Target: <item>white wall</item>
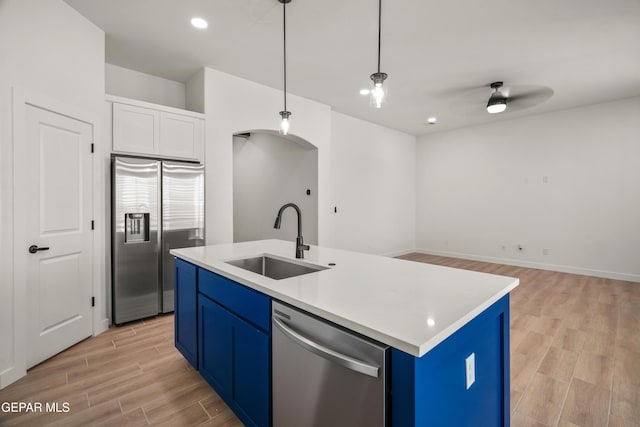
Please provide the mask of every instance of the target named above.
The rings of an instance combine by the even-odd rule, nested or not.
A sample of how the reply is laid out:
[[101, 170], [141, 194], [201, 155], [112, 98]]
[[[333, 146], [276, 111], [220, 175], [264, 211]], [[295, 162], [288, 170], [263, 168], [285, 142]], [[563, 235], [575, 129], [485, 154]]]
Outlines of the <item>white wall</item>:
[[333, 243], [336, 247], [369, 253], [395, 255], [409, 252], [415, 248], [416, 140], [414, 136], [377, 125], [339, 113], [332, 112], [332, 141], [331, 164], [334, 205], [338, 212], [332, 214], [334, 230]]
[[[25, 363], [24, 350], [24, 294], [25, 283], [14, 283], [14, 276], [20, 276], [14, 269], [13, 212], [13, 191], [19, 192], [23, 190], [22, 182], [13, 183], [12, 96], [12, 87], [17, 87], [72, 107], [95, 118], [94, 140], [98, 148], [103, 144], [102, 131], [102, 121], [104, 90], [104, 33], [61, 0], [2, 0], [0, 4], [0, 222], [0, 389], [24, 372]], [[98, 305], [94, 312], [94, 331], [100, 325], [105, 325], [106, 316], [104, 302], [104, 264], [103, 260], [104, 241], [100, 233], [100, 227], [104, 222], [102, 198], [98, 197], [94, 202], [94, 212], [98, 228], [94, 244], [97, 261], [94, 266], [94, 288]], [[101, 158], [94, 163], [94, 172], [98, 177], [103, 174]], [[101, 194], [103, 184], [97, 179], [94, 185], [95, 194]]]
[[204, 113], [205, 105], [204, 99], [205, 95], [204, 82], [204, 68], [193, 75], [186, 84], [186, 109], [195, 112]]
[[[206, 244], [227, 243], [233, 241], [233, 134], [251, 130], [268, 130], [277, 131], [279, 124], [279, 112], [282, 108], [282, 92], [244, 79], [210, 69], [205, 69], [206, 159]], [[329, 196], [330, 186], [330, 172], [331, 114], [329, 106], [288, 94], [288, 107], [291, 112], [291, 135], [299, 137], [314, 145], [318, 150], [318, 240], [320, 245], [326, 245], [331, 234], [328, 218], [330, 206]]]
[[630, 280], [640, 281], [640, 97], [425, 136], [419, 139], [417, 151], [417, 247], [426, 252]]
[[[297, 216], [293, 209], [289, 208], [284, 212], [280, 229], [274, 229], [274, 222], [279, 208], [286, 203], [291, 202], [299, 206], [302, 212], [302, 233], [305, 243], [317, 244], [318, 217], [317, 186], [318, 169], [317, 165], [318, 150], [302, 141], [297, 142], [274, 133], [252, 132], [249, 138], [234, 137], [233, 142], [233, 213], [234, 241], [238, 242], [273, 238], [294, 241], [297, 235]], [[311, 195], [306, 194], [308, 188]]]
[[158, 104], [178, 108], [185, 109], [186, 103], [186, 88], [184, 83], [179, 82], [144, 73], [110, 64], [105, 64], [105, 90], [107, 94], [119, 96]]

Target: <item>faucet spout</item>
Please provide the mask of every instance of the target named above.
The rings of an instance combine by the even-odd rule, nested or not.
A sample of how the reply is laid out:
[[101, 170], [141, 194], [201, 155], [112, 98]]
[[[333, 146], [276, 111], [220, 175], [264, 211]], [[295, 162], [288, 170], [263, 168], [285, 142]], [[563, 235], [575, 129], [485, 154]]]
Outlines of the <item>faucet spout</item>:
[[296, 258], [303, 259], [304, 257], [304, 251], [310, 249], [310, 245], [305, 245], [303, 241], [302, 230], [302, 214], [300, 208], [296, 204], [292, 203], [287, 203], [280, 208], [277, 215], [274, 225], [274, 229], [280, 229], [281, 224], [282, 214], [286, 208], [290, 207], [294, 208], [297, 214], [297, 226], [296, 251]]

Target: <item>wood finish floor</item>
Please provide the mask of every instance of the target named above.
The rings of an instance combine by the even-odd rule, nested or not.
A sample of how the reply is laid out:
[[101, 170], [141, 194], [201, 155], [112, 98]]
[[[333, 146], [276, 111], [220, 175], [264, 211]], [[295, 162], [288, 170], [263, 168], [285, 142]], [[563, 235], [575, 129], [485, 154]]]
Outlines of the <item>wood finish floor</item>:
[[417, 254], [411, 254], [401, 258], [417, 261], [520, 278], [520, 285], [511, 293], [511, 427], [640, 427], [640, 283], [635, 283], [511, 266]]
[[[513, 427], [640, 427], [640, 284], [561, 273], [410, 253], [404, 259], [521, 278], [520, 285], [511, 295], [511, 406]], [[173, 347], [173, 316], [169, 315], [110, 329], [102, 335], [84, 341], [30, 370], [26, 377], [0, 391], [0, 402], [69, 402], [69, 413], [0, 414], [0, 426], [90, 426], [241, 426], [240, 421]]]
[[0, 391], [0, 402], [22, 401], [41, 402], [69, 402], [70, 412], [55, 414], [50, 413], [10, 414], [0, 412], [0, 426], [145, 426], [149, 425], [182, 427], [193, 426], [223, 427], [242, 426], [231, 410], [180, 354], [173, 345], [174, 336], [173, 315], [166, 315], [116, 328], [112, 327], [101, 335], [84, 341], [31, 369], [26, 377]]

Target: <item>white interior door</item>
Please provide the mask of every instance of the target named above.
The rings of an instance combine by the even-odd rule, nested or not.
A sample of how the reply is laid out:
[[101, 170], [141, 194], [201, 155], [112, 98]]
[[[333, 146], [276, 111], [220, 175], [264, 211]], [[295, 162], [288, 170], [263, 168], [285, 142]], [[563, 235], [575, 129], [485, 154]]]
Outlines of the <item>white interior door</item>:
[[22, 213], [27, 220], [27, 230], [24, 251], [27, 261], [27, 315], [28, 327], [27, 350], [27, 368], [35, 365], [92, 334], [91, 304], [92, 284], [92, 198], [91, 194], [92, 176], [92, 163], [91, 152], [92, 128], [90, 124], [27, 104], [26, 150], [30, 165], [15, 165], [29, 168], [29, 178], [22, 188], [27, 192], [27, 202]]

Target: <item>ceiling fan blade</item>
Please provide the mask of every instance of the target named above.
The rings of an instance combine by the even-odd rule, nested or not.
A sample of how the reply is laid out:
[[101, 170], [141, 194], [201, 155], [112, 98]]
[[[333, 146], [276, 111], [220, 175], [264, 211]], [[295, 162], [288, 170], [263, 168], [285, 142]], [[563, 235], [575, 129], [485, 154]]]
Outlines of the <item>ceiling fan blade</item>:
[[545, 87], [535, 87], [535, 89], [527, 91], [511, 91], [509, 95], [507, 95], [508, 101], [508, 107], [518, 110], [530, 108], [546, 101], [553, 96], [554, 92], [551, 88]]
[[466, 96], [472, 99], [473, 97], [487, 92], [489, 89], [479, 85], [468, 85], [466, 86], [458, 86], [458, 87], [442, 89], [434, 91], [433, 94], [437, 96], [451, 97], [455, 97]]
[[470, 116], [481, 116], [487, 114], [486, 106], [487, 104], [488, 96], [471, 98], [468, 96], [464, 95], [453, 99], [448, 105], [449, 110], [457, 115]]

